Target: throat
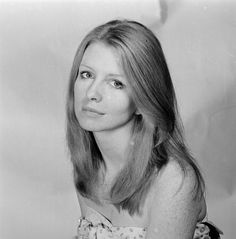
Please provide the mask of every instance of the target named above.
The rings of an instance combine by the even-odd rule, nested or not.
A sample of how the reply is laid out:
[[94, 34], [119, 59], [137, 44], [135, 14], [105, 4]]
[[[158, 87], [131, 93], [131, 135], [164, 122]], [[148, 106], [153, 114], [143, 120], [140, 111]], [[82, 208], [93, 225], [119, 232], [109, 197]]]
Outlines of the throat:
[[126, 127], [124, 127], [118, 130], [118, 129], [111, 132], [94, 132], [94, 138], [100, 151], [107, 166], [108, 170], [114, 171], [113, 170], [113, 168], [120, 170], [126, 162], [128, 158], [129, 152], [132, 146], [131, 142], [132, 136], [131, 123], [126, 125]]
[[99, 197], [102, 202], [104, 201], [104, 203], [109, 203], [111, 202], [110, 195], [111, 190], [113, 185], [114, 185], [116, 178], [119, 173], [119, 171], [115, 170], [111, 171], [111, 170], [107, 168], [107, 170], [104, 169], [102, 173], [101, 182], [99, 186]]

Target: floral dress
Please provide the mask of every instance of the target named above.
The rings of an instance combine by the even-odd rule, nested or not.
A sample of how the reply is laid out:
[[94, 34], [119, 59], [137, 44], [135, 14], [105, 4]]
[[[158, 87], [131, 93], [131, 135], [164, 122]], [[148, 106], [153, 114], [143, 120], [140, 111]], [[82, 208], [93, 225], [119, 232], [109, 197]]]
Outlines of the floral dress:
[[[146, 232], [146, 228], [137, 227], [133, 227], [113, 226], [109, 219], [104, 216], [95, 210], [89, 207], [88, 213], [86, 218], [82, 217], [80, 218], [78, 228], [78, 234], [77, 239], [110, 239], [108, 238], [115, 239], [145, 239]], [[197, 223], [193, 239], [220, 239], [220, 234], [223, 234], [219, 229], [214, 226], [211, 222], [207, 221], [203, 222], [204, 221]]]

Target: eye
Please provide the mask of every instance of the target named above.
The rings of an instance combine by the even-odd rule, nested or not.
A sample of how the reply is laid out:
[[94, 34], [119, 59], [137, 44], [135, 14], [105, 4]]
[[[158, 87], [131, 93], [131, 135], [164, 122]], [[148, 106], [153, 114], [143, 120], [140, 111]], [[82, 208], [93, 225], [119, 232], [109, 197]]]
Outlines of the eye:
[[80, 74], [80, 78], [83, 79], [87, 79], [92, 78], [92, 73], [88, 71], [81, 71]]
[[119, 89], [123, 89], [124, 88], [124, 84], [121, 82], [117, 80], [112, 80], [111, 83], [114, 88]]

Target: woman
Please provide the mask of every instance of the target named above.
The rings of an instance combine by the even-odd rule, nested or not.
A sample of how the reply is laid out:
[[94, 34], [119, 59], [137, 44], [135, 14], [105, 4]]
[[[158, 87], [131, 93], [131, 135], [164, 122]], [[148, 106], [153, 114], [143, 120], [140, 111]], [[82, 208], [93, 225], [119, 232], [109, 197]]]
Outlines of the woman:
[[169, 72], [161, 46], [158, 40], [150, 30], [138, 22], [125, 20], [114, 20], [95, 28], [82, 41], [76, 53], [71, 72], [67, 103], [67, 139], [74, 171], [74, 180], [82, 215], [80, 221], [78, 229], [78, 238], [142, 238], [179, 239], [200, 238], [218, 238], [218, 231], [210, 224], [202, 222], [206, 214], [206, 208], [204, 196], [204, 181], [195, 161], [189, 152], [183, 140], [181, 124], [179, 118], [174, 90]]

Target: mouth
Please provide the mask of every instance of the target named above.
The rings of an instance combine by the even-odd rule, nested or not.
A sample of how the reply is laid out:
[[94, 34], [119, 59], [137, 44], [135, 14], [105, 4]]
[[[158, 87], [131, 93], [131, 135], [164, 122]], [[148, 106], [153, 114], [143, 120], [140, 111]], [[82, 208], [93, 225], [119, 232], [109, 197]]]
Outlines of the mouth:
[[90, 107], [84, 107], [83, 106], [82, 111], [89, 113], [100, 115], [104, 115], [105, 113], [99, 111]]

